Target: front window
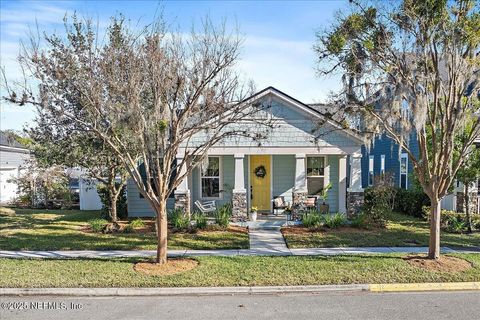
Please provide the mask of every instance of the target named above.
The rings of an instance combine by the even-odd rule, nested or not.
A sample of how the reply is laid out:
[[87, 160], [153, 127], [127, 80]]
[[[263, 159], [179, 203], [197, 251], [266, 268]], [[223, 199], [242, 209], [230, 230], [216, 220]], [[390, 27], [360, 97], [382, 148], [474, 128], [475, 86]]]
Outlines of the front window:
[[307, 187], [309, 195], [315, 195], [320, 194], [324, 186], [324, 179], [325, 157], [307, 157]]
[[382, 177], [385, 175], [385, 155], [381, 155], [380, 173]]
[[408, 158], [407, 154], [403, 154], [401, 155], [400, 168], [400, 187], [404, 189], [407, 189], [408, 182], [407, 178], [408, 172]]
[[204, 166], [202, 166], [201, 171], [201, 186], [202, 198], [220, 198], [220, 157], [208, 157], [208, 163]]

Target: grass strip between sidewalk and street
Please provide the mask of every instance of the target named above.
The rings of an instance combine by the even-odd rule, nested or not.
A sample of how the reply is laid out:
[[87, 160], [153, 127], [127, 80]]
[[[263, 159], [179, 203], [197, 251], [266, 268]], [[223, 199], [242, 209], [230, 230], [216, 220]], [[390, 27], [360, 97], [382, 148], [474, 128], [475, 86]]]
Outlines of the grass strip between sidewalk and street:
[[480, 281], [480, 254], [453, 254], [472, 263], [472, 268], [463, 272], [449, 272], [427, 271], [410, 265], [398, 254], [385, 254], [383, 255], [354, 255], [303, 257], [261, 257], [257, 256], [229, 257], [199, 257], [195, 258], [199, 263], [198, 267], [190, 271], [170, 276], [149, 276], [137, 273], [133, 268], [135, 262], [142, 261], [142, 259], [74, 259], [69, 260], [15, 259], [0, 259], [0, 287], [9, 288], [42, 288], [55, 287], [59, 288], [78, 287], [171, 287], [238, 286], [268, 286], [346, 284], [391, 283], [454, 282], [471, 282]]

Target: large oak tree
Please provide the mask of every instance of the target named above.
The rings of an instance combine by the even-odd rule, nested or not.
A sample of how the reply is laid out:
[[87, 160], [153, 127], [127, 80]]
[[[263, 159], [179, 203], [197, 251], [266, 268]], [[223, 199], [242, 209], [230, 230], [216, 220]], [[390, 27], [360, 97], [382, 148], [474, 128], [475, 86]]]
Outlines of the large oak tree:
[[[397, 2], [351, 1], [351, 11], [338, 14], [336, 23], [329, 29], [318, 34], [318, 41], [315, 48], [319, 58], [319, 73], [323, 75], [337, 72], [342, 74], [343, 90], [333, 97], [335, 104], [351, 115], [360, 115], [364, 120], [362, 129], [372, 138], [384, 133], [400, 145], [402, 150], [408, 154], [419, 182], [431, 201], [431, 226], [428, 258], [437, 259], [440, 253], [440, 202], [447, 192], [464, 160], [471, 151], [470, 147], [480, 132], [479, 110], [480, 60], [479, 50], [480, 38], [480, 25], [479, 2], [469, 0], [448, 1], [444, 0], [405, 0]], [[416, 136], [419, 154], [409, 142], [413, 132]], [[456, 143], [455, 138], [459, 135], [464, 135], [463, 143]], [[466, 127], [467, 119], [471, 119]]]

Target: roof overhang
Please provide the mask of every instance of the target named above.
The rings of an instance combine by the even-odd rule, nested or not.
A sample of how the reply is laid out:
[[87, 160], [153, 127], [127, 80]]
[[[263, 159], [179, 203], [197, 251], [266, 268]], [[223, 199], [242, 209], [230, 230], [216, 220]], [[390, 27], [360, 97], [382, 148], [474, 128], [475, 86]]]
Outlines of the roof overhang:
[[332, 126], [336, 129], [338, 129], [345, 133], [348, 136], [359, 143], [364, 144], [365, 142], [361, 135], [353, 130], [348, 128], [344, 128], [341, 124], [333, 120], [326, 117], [321, 113], [317, 110], [306, 104], [275, 88], [270, 86], [243, 100], [240, 104], [250, 105], [256, 101], [269, 95], [271, 95], [284, 102], [302, 111], [308, 115], [312, 116]]

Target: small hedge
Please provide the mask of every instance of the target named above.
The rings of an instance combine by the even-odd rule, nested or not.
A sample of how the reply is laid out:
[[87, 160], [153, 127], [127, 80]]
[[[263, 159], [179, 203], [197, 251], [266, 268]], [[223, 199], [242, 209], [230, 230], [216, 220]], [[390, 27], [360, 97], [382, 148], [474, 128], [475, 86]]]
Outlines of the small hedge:
[[[467, 221], [465, 213], [459, 213], [454, 211], [442, 209], [441, 212], [441, 220], [440, 224], [442, 229], [448, 232], [459, 233], [467, 231]], [[480, 215], [471, 215], [472, 225], [472, 229], [480, 230]], [[422, 216], [426, 221], [430, 221], [430, 214], [431, 206], [424, 206], [422, 209]]]
[[422, 207], [426, 206], [430, 206], [430, 200], [426, 194], [421, 190], [414, 188], [405, 190], [405, 189], [398, 188], [397, 190], [395, 202], [395, 210], [398, 212], [404, 213], [411, 216], [420, 217], [420, 219], [423, 215]]

